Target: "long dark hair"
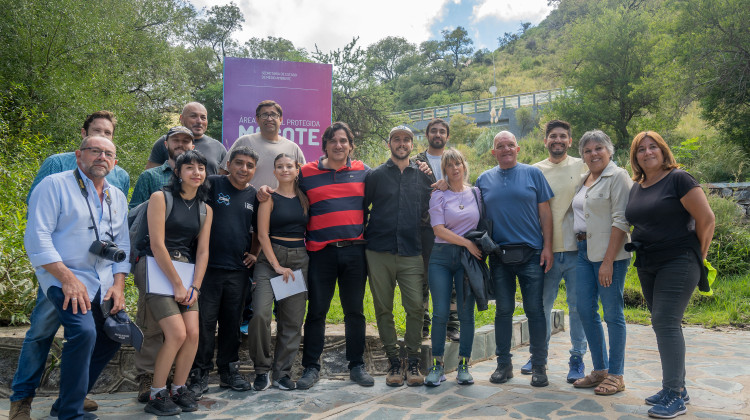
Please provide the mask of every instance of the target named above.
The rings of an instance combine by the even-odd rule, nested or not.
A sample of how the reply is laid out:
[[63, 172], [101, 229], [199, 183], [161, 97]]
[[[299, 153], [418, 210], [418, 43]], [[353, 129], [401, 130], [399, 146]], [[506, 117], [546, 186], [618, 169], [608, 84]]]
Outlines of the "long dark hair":
[[[309, 200], [301, 189], [299, 185], [299, 179], [297, 176], [294, 181], [294, 189], [295, 193], [298, 198], [303, 209], [303, 212], [306, 216], [309, 208]], [[289, 155], [285, 153], [281, 153], [275, 157], [274, 162], [274, 171], [275, 169], [275, 165], [278, 160], [285, 157], [290, 159], [294, 162], [295, 166], [299, 171], [301, 167], [298, 161], [294, 157]]]
[[[207, 165], [207, 159], [199, 152], [195, 150], [189, 150], [178, 156], [175, 162], [175, 167], [171, 178], [168, 184], [165, 188], [166, 191], [171, 191], [174, 196], [178, 198], [183, 191], [180, 175], [182, 166], [189, 164], [200, 164], [206, 167]], [[210, 184], [206, 178], [203, 183], [197, 188], [196, 197], [201, 201], [207, 201], [209, 197], [209, 192]]]

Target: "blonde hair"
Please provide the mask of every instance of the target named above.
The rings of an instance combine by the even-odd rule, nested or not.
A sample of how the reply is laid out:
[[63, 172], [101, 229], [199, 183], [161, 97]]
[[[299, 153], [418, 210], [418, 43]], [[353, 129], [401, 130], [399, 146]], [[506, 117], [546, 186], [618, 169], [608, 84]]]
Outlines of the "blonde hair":
[[653, 140], [659, 148], [661, 150], [664, 160], [662, 164], [662, 169], [667, 170], [673, 169], [679, 167], [669, 147], [664, 139], [657, 133], [653, 131], [644, 131], [637, 134], [632, 141], [630, 149], [630, 162], [633, 173], [632, 179], [636, 182], [641, 183], [646, 182], [646, 176], [637, 161], [637, 153], [641, 143], [645, 138], [649, 138]]
[[445, 179], [446, 168], [449, 162], [454, 161], [452, 162], [460, 163], [464, 168], [464, 178], [463, 180], [464, 184], [468, 185], [469, 173], [469, 168], [466, 160], [463, 154], [458, 150], [454, 148], [450, 147], [445, 149], [442, 156], [441, 161], [441, 170]]

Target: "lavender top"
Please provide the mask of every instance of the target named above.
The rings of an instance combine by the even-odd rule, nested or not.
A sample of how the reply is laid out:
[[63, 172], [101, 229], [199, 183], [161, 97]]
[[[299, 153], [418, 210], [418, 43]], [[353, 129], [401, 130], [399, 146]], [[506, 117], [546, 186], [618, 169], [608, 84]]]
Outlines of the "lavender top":
[[[476, 192], [481, 204], [481, 195], [477, 187], [465, 188], [462, 192], [455, 192], [448, 190], [444, 191], [436, 190], [431, 194], [429, 213], [432, 226], [443, 224], [448, 229], [460, 236], [462, 236], [469, 231], [475, 229], [478, 223], [480, 216], [479, 208], [472, 192], [473, 188]], [[448, 242], [436, 236], [435, 243], [448, 243]]]

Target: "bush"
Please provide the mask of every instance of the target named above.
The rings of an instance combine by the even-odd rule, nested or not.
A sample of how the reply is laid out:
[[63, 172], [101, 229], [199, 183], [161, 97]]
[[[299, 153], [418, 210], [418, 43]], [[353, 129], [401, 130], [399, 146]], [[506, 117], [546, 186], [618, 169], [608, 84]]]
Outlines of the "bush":
[[743, 218], [743, 211], [734, 200], [712, 195], [708, 197], [709, 203], [716, 217], [716, 225], [713, 240], [709, 249], [708, 259], [717, 270], [721, 277], [749, 272], [750, 268], [750, 224]]

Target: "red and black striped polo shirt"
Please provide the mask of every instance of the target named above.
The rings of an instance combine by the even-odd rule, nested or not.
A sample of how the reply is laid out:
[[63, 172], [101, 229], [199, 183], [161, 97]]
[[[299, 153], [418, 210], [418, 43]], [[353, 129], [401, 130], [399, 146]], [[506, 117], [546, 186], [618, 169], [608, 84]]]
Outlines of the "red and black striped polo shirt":
[[310, 162], [301, 167], [299, 178], [300, 187], [306, 194], [310, 203], [309, 218], [306, 237], [306, 248], [310, 251], [317, 251], [325, 247], [328, 243], [347, 240], [364, 240], [364, 207], [365, 177], [370, 168], [361, 161], [348, 159], [347, 164], [337, 171], [319, 166], [322, 158], [317, 161]]

